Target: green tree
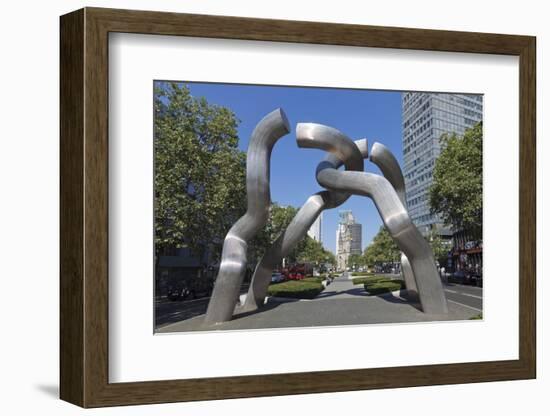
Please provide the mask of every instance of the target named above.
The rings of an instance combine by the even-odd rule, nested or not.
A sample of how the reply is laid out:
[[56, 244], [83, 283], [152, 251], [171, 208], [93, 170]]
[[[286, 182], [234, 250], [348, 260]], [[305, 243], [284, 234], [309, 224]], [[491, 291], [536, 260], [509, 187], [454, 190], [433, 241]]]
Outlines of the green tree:
[[334, 254], [330, 251], [325, 249], [325, 263], [327, 263], [333, 266], [334, 268], [336, 265], [336, 258]]
[[440, 141], [444, 148], [435, 163], [433, 174], [433, 182], [428, 195], [432, 213], [440, 213], [444, 221], [456, 230], [464, 230], [471, 234], [473, 238], [481, 238], [482, 228], [482, 124], [478, 123], [472, 128], [466, 131], [462, 137], [455, 135], [442, 135]]
[[444, 242], [438, 233], [433, 230], [426, 238], [432, 250], [435, 260], [439, 262], [440, 265], [446, 265], [447, 259], [447, 255], [450, 248], [450, 244]]
[[209, 104], [206, 99], [192, 97], [186, 85], [175, 83], [160, 83], [155, 85], [154, 98], [154, 122], [155, 246], [157, 258], [166, 248], [188, 246], [199, 256], [207, 246], [214, 244], [217, 255], [221, 255], [221, 245], [229, 227], [246, 211], [246, 197], [245, 178], [246, 154], [238, 149], [237, 119], [234, 113], [227, 108]]
[[381, 226], [370, 245], [365, 250], [364, 255], [366, 264], [370, 267], [374, 266], [376, 263], [391, 262], [395, 262], [400, 260], [400, 251], [396, 244], [384, 226]]
[[295, 250], [296, 260], [302, 262], [306, 262], [318, 264], [322, 264], [327, 262], [333, 264], [335, 261], [334, 254], [323, 247], [321, 243], [317, 241], [306, 235], [303, 241], [303, 245], [297, 247], [297, 250]]
[[360, 254], [353, 254], [349, 256], [348, 261], [348, 265], [351, 267], [361, 267], [366, 265], [366, 258], [364, 255]]
[[[281, 206], [274, 202], [270, 208], [268, 220], [266, 224], [263, 228], [251, 241], [248, 246], [248, 258], [249, 262], [253, 263], [259, 260], [279, 236], [288, 226], [299, 210], [292, 206]], [[293, 249], [286, 257], [286, 263], [304, 262], [321, 263], [329, 262], [328, 263], [334, 264], [335, 260], [334, 254], [324, 249], [320, 243], [312, 239], [306, 235]]]
[[[295, 207], [289, 206], [281, 206], [276, 203], [272, 203], [269, 213], [268, 221], [261, 231], [253, 238], [249, 244], [248, 251], [248, 258], [250, 262], [257, 261], [273, 243], [278, 237], [288, 226], [298, 211]], [[298, 245], [288, 257], [295, 257], [294, 252], [304, 245], [302, 241]]]

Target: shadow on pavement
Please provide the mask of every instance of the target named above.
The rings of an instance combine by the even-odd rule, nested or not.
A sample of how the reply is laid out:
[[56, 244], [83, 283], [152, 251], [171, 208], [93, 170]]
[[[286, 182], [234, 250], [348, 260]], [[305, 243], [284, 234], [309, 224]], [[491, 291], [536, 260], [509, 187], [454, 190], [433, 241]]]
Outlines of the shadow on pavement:
[[409, 305], [422, 312], [421, 304], [416, 300], [414, 301], [406, 299], [406, 291], [401, 289], [399, 296], [401, 297], [398, 297], [392, 293], [385, 293], [373, 295], [389, 303], [398, 304], [403, 304]]
[[271, 299], [265, 304], [261, 307], [255, 310], [251, 311], [243, 312], [239, 312], [237, 309], [236, 312], [233, 316], [232, 320], [236, 320], [252, 315], [256, 315], [272, 310], [276, 308], [280, 305], [284, 303], [299, 301], [299, 299], [288, 299], [284, 298], [286, 299], [280, 301]]
[[339, 295], [346, 294], [354, 296], [366, 297], [368, 296], [365, 291], [364, 289], [359, 287], [341, 291], [325, 291], [316, 296], [315, 299], [322, 299], [330, 297]]

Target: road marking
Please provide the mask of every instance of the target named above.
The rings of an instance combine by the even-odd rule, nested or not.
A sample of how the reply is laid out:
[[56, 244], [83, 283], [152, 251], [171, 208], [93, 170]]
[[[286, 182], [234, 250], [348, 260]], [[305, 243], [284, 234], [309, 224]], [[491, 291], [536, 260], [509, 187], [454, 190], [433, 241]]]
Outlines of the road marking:
[[457, 302], [449, 299], [446, 300], [449, 302], [454, 303], [459, 305], [465, 307], [481, 312], [482, 312], [482, 310], [474, 307]]
[[478, 296], [476, 295], [470, 294], [463, 292], [455, 291], [447, 289], [444, 289], [446, 292], [456, 294], [462, 295], [474, 298], [481, 299], [482, 299], [482, 296]]

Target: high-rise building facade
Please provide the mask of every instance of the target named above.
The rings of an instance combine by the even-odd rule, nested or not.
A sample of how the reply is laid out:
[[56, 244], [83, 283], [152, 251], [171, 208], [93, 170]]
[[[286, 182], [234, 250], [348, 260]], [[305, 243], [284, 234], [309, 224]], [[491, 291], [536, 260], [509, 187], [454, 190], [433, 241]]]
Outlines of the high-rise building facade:
[[350, 254], [362, 254], [361, 246], [362, 248], [362, 225], [358, 223], [353, 223], [348, 225], [350, 236], [351, 234], [350, 249]]
[[403, 171], [405, 180], [407, 208], [414, 223], [425, 236], [433, 229], [440, 234], [450, 236], [450, 230], [446, 229], [440, 217], [430, 213], [429, 198], [429, 189], [433, 180], [433, 171], [435, 162], [441, 151], [440, 136], [445, 133], [455, 133], [462, 136], [466, 129], [473, 127], [476, 123], [482, 120], [483, 106], [483, 95], [436, 93], [406, 92], [402, 95], [402, 121]]
[[340, 218], [336, 234], [336, 250], [337, 270], [346, 270], [348, 266], [349, 256], [353, 254], [361, 254], [362, 242], [362, 225], [356, 222], [352, 212], [348, 210], [339, 211]]
[[321, 211], [321, 214], [320, 214], [312, 225], [307, 232], [308, 236], [322, 244], [322, 221], [323, 214]]

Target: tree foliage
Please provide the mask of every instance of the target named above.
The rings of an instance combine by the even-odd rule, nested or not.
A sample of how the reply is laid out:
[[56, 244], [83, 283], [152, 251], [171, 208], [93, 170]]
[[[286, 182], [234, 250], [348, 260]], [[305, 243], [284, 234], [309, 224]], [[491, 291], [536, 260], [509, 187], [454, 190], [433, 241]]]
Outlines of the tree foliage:
[[[386, 228], [382, 226], [370, 245], [366, 249], [363, 256], [351, 255], [348, 263], [351, 265], [355, 264], [358, 266], [362, 266], [366, 265], [371, 267], [378, 263], [400, 262], [401, 253], [396, 243], [394, 242]], [[433, 252], [435, 261], [436, 260], [441, 264], [446, 264], [447, 254], [450, 246], [444, 242], [438, 234], [434, 231], [427, 236], [426, 238]]]
[[475, 238], [480, 238], [482, 229], [482, 124], [480, 122], [472, 128], [466, 131], [462, 138], [454, 134], [441, 136], [441, 142], [444, 148], [436, 161], [433, 173], [433, 183], [430, 189], [429, 199], [432, 212], [440, 214], [446, 223], [452, 225], [455, 230], [464, 230], [469, 233]]
[[155, 228], [155, 245], [157, 253], [161, 253], [167, 247], [180, 247], [187, 245], [197, 254], [202, 253], [206, 246], [212, 244], [220, 246], [229, 228], [246, 210], [245, 166], [246, 154], [238, 149], [237, 118], [231, 110], [207, 103], [206, 99], [192, 97], [186, 85], [175, 83], [160, 83], [155, 85], [154, 98]]
[[[219, 259], [224, 238], [230, 228], [246, 211], [246, 153], [238, 149], [239, 138], [237, 132], [238, 120], [230, 109], [208, 103], [204, 98], [193, 97], [185, 84], [163, 82], [156, 84], [154, 94], [155, 232], [155, 246], [157, 258], [169, 247], [190, 247], [194, 253], [200, 256], [208, 247], [214, 255], [214, 260]], [[249, 243], [248, 260], [252, 263], [258, 260], [293, 219], [298, 210], [291, 206], [282, 206], [272, 203], [267, 224]], [[306, 236], [287, 257], [289, 262], [303, 261], [312, 262], [334, 262], [334, 255], [323, 248], [321, 244]]]
[[348, 265], [351, 267], [362, 267], [367, 265], [367, 260], [365, 256], [366, 255], [358, 254], [351, 254], [348, 259]]
[[364, 255], [366, 264], [371, 267], [378, 263], [391, 262], [395, 262], [400, 260], [400, 251], [396, 244], [384, 226], [381, 226], [378, 232], [373, 239], [372, 243], [365, 249]]
[[448, 252], [450, 248], [450, 244], [446, 244], [440, 236], [436, 231], [432, 231], [427, 237], [426, 239], [430, 245], [435, 259], [441, 265], [446, 265]]
[[248, 259], [251, 263], [257, 260], [270, 248], [273, 243], [292, 220], [298, 211], [295, 207], [289, 206], [281, 206], [275, 202], [270, 206], [269, 216], [267, 222], [260, 232], [249, 242], [248, 249]]
[[335, 257], [333, 253], [325, 249], [324, 248], [321, 243], [317, 241], [306, 235], [303, 241], [303, 245], [298, 247], [295, 251], [296, 259], [301, 262], [306, 262], [318, 264], [322, 264], [326, 263], [335, 264]]
[[[292, 206], [281, 206], [274, 202], [271, 206], [268, 221], [264, 227], [249, 244], [249, 261], [258, 260], [288, 226], [299, 210]], [[327, 262], [334, 263], [334, 254], [325, 250], [321, 244], [306, 235], [293, 249], [286, 257], [286, 263], [304, 262], [323, 263]]]

